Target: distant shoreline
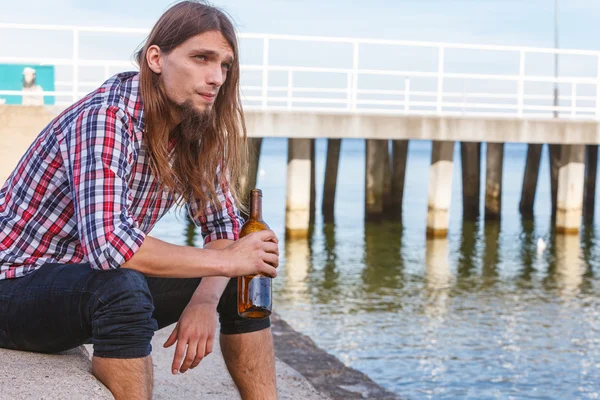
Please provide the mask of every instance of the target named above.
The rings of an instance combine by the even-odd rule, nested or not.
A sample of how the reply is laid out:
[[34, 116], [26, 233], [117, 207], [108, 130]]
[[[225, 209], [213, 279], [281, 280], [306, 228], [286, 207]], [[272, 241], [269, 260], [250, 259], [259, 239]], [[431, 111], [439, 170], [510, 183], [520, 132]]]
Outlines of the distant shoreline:
[[329, 396], [334, 400], [362, 399], [366, 398], [384, 400], [399, 400], [400, 396], [388, 391], [376, 383], [363, 373], [346, 366], [337, 358], [318, 347], [310, 337], [296, 331], [278, 315], [272, 313], [271, 320], [275, 351], [276, 357], [293, 368], [306, 378], [318, 391]]

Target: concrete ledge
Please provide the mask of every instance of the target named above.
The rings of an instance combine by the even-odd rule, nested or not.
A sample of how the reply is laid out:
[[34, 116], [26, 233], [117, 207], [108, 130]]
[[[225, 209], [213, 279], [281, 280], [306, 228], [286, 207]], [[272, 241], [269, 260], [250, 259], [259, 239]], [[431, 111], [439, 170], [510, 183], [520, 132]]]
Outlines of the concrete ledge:
[[0, 399], [22, 400], [29, 399], [99, 399], [113, 399], [112, 393], [91, 374], [91, 365], [88, 354], [85, 348], [82, 346], [59, 354], [46, 354], [0, 349]]

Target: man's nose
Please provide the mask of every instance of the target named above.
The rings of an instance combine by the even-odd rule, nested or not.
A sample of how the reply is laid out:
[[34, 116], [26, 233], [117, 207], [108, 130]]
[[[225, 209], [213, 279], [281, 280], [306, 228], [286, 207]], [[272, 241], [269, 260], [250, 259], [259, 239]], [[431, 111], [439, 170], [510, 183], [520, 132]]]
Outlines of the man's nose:
[[222, 69], [219, 64], [217, 66], [210, 68], [207, 78], [207, 84], [214, 86], [220, 87], [224, 82], [225, 78], [225, 76]]

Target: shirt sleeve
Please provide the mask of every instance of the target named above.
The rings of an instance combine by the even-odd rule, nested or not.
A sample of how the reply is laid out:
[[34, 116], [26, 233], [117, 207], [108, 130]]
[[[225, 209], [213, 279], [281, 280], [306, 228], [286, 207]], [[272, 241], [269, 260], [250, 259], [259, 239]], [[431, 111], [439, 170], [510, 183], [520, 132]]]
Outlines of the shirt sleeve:
[[101, 107], [85, 111], [75, 120], [75, 128], [66, 136], [67, 154], [67, 172], [70, 176], [74, 212], [80, 241], [84, 255], [94, 269], [105, 270], [118, 268], [132, 257], [139, 248], [145, 238], [145, 233], [139, 229], [138, 222], [129, 210], [132, 198], [127, 182], [132, 170], [133, 149], [129, 134], [123, 122], [124, 113], [115, 107]]
[[208, 205], [198, 219], [194, 217], [198, 209], [198, 204], [194, 201], [188, 202], [189, 215], [197, 226], [201, 227], [201, 232], [205, 245], [210, 242], [219, 239], [238, 240], [239, 236], [244, 220], [241, 216], [229, 188], [227, 179], [223, 178], [218, 169], [216, 180], [217, 183], [216, 188], [217, 201], [221, 206], [220, 211]]

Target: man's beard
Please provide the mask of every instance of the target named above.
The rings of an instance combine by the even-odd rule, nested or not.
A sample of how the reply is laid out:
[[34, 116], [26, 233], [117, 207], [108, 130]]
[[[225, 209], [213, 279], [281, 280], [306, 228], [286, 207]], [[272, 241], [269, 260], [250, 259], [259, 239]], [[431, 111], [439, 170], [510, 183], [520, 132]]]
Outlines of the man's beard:
[[204, 111], [199, 111], [195, 108], [190, 100], [178, 105], [181, 117], [181, 121], [178, 128], [180, 139], [187, 143], [199, 142], [204, 135], [209, 134], [214, 131], [214, 113], [212, 107], [207, 109]]

